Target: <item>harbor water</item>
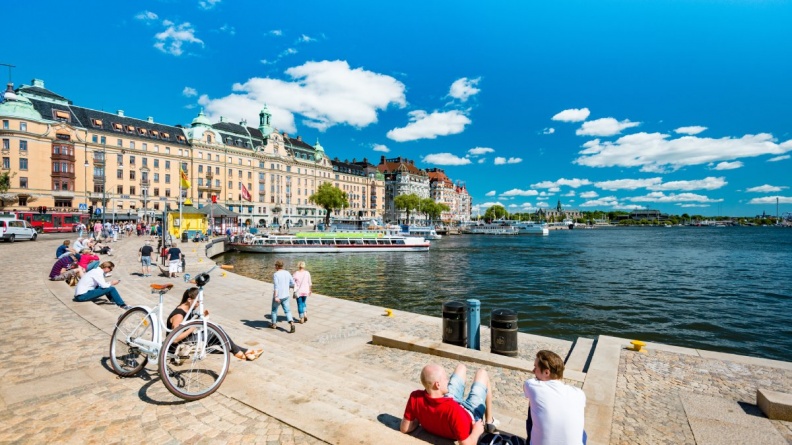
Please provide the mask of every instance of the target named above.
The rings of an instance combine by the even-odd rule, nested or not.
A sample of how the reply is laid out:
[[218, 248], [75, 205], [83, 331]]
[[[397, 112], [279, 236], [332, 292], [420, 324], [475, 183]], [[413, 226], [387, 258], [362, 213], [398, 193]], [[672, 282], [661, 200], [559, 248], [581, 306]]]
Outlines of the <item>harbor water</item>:
[[792, 230], [773, 227], [664, 227], [656, 228], [607, 228], [552, 231], [550, 236], [448, 236], [433, 242], [429, 253], [289, 254], [278, 255], [227, 253], [217, 260], [234, 264], [236, 273], [271, 282], [275, 259], [282, 259], [291, 272], [298, 261], [305, 261], [315, 284], [315, 293], [439, 317], [444, 300], [480, 299], [482, 324], [488, 324], [490, 311], [504, 307], [519, 312], [519, 331], [569, 340], [606, 335], [754, 356], [792, 362]]

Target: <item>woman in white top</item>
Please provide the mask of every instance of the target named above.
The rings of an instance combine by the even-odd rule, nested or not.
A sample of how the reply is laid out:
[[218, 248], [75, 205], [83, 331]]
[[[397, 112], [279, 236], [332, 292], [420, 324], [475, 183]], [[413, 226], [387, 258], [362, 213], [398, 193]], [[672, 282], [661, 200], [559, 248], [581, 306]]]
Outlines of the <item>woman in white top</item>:
[[299, 316], [299, 322], [302, 324], [307, 322], [307, 312], [306, 303], [307, 297], [312, 294], [312, 283], [310, 271], [305, 270], [305, 261], [301, 261], [297, 263], [298, 270], [293, 275], [293, 279], [295, 283], [295, 289], [294, 296], [297, 300]]

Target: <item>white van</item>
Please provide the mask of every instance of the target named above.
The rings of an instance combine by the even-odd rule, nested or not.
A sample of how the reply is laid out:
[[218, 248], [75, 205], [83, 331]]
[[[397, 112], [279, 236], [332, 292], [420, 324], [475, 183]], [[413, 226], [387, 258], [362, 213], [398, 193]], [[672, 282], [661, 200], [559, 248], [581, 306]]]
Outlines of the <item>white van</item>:
[[0, 237], [7, 242], [13, 242], [18, 239], [26, 239], [34, 241], [37, 239], [37, 233], [33, 227], [26, 221], [17, 219], [10, 217], [0, 217]]

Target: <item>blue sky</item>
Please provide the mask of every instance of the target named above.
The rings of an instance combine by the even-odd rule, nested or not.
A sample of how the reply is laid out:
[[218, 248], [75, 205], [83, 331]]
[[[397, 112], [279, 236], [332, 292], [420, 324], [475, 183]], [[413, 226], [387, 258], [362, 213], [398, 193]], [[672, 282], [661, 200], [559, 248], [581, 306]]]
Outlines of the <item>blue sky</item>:
[[792, 1], [465, 1], [441, 2], [168, 0], [164, 1], [37, 1], [35, 14], [20, 1], [6, 4], [0, 38], [5, 43], [0, 62], [16, 65], [12, 74], [16, 86], [37, 78], [78, 105], [110, 111], [123, 109], [127, 115], [169, 124], [188, 124], [202, 108], [213, 121], [220, 117], [256, 126], [261, 105], [268, 104], [276, 128], [314, 143], [318, 138], [330, 157], [379, 160], [379, 156], [411, 158], [420, 167], [442, 167], [452, 180], [463, 181], [481, 210], [497, 202], [514, 212], [556, 206], [589, 210], [649, 208], [677, 214], [736, 215], [776, 214], [776, 196], [782, 212], [792, 210]]

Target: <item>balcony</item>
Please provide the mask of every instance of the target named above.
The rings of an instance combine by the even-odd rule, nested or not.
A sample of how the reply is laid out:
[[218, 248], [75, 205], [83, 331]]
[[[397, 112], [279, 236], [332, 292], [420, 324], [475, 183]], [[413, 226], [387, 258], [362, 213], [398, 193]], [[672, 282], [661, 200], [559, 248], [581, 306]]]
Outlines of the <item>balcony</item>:
[[151, 183], [151, 181], [149, 180], [141, 180], [140, 183], [142, 188], [145, 187], [150, 187]]
[[74, 198], [76, 194], [72, 191], [66, 190], [53, 190], [52, 194], [54, 198]]
[[74, 163], [75, 161], [75, 156], [72, 154], [57, 153], [53, 153], [51, 156], [52, 161], [65, 161]]

